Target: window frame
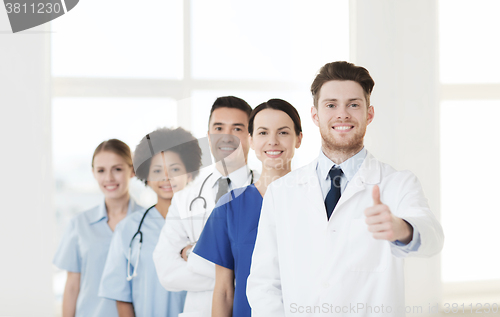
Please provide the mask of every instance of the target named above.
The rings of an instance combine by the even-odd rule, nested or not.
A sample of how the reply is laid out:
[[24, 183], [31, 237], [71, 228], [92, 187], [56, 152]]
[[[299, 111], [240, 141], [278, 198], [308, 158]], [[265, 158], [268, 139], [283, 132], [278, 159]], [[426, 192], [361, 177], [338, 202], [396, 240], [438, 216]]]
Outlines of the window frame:
[[190, 98], [194, 90], [212, 90], [267, 91], [293, 90], [301, 87], [300, 82], [276, 80], [271, 81], [253, 80], [218, 80], [196, 79], [192, 78], [191, 39], [192, 28], [191, 17], [191, 0], [183, 0], [183, 78], [178, 80], [172, 79], [138, 79], [116, 78], [60, 77], [52, 77], [52, 98], [66, 97], [166, 97], [183, 102], [178, 104], [177, 118], [178, 126], [191, 130], [191, 107]]
[[[500, 279], [492, 279], [488, 280], [455, 282], [442, 282], [442, 290], [443, 298], [442, 303], [465, 303], [466, 305], [470, 303], [487, 303], [491, 304], [495, 303], [500, 306]], [[455, 84], [443, 83], [439, 80], [440, 93], [439, 106], [446, 101], [484, 100], [491, 100], [500, 101], [500, 83], [465, 83]]]

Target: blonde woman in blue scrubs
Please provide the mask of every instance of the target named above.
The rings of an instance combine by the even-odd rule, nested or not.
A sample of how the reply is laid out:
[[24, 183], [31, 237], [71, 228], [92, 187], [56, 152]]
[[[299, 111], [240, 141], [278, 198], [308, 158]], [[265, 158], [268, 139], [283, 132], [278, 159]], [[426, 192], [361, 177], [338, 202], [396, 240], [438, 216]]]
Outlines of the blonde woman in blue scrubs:
[[[136, 148], [134, 155], [134, 167], [136, 171], [136, 176], [152, 189], [157, 195], [157, 203], [152, 207], [129, 216], [117, 226], [111, 245], [104, 271], [99, 291], [99, 295], [116, 301], [120, 317], [149, 317], [153, 316], [176, 317], [183, 312], [186, 292], [171, 292], [164, 289], [159, 281], [153, 259], [153, 252], [159, 238], [160, 233], [165, 223], [165, 219], [175, 193], [181, 190], [198, 175], [201, 164], [201, 150], [197, 140], [187, 131], [181, 128], [173, 129], [163, 128], [154, 131], [143, 138]], [[141, 238], [141, 234], [136, 234], [140, 228], [142, 234], [142, 244], [140, 250], [138, 242]]]
[[250, 144], [257, 157], [262, 163], [262, 174], [256, 183], [249, 186], [237, 189], [221, 197], [206, 224], [193, 252], [202, 257], [216, 264], [216, 280], [213, 295], [212, 316], [223, 317], [251, 317], [251, 310], [246, 295], [246, 288], [247, 278], [250, 272], [251, 260], [256, 238], [263, 197], [269, 184], [273, 181], [285, 175], [291, 171], [291, 161], [295, 153], [295, 149], [300, 147], [302, 136], [301, 122], [297, 110], [289, 103], [280, 99], [272, 99], [257, 106], [250, 115], [248, 128], [250, 135]]
[[92, 160], [92, 173], [105, 197], [101, 204], [74, 217], [67, 227], [53, 261], [54, 265], [68, 272], [63, 298], [63, 317], [113, 317], [118, 315], [114, 301], [98, 297], [98, 289], [113, 232], [117, 224], [129, 214], [143, 208], [135, 203], [129, 193], [129, 181], [134, 175], [131, 153], [130, 148], [122, 141], [115, 139], [111, 139], [103, 142], [95, 149]]

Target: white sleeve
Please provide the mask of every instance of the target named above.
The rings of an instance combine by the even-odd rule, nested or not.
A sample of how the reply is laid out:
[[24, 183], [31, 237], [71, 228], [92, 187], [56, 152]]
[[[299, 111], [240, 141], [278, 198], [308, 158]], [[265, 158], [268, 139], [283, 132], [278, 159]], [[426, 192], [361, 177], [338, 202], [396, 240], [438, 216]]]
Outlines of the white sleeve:
[[[187, 265], [188, 265], [188, 269], [193, 272], [199, 274], [206, 276], [215, 280], [215, 264], [207, 260], [193, 252], [191, 252], [188, 258]], [[196, 246], [193, 246], [193, 251], [195, 247]]]
[[281, 285], [276, 228], [275, 214], [272, 187], [270, 184], [264, 197], [258, 228], [255, 246], [252, 257], [250, 273], [247, 282], [247, 295], [252, 311], [252, 317], [266, 317], [271, 316], [276, 317], [285, 316]]
[[189, 237], [181, 221], [187, 221], [180, 218], [178, 208], [183, 205], [174, 196], [157, 244], [153, 253], [153, 258], [159, 280], [162, 286], [169, 291], [202, 291], [213, 290], [215, 282], [213, 278], [198, 274], [189, 269], [187, 263], [180, 255], [181, 250], [190, 243]]
[[416, 176], [412, 173], [408, 171], [401, 172], [403, 177], [402, 181], [398, 183], [400, 187], [400, 191], [398, 197], [400, 197], [399, 202], [394, 214], [408, 222], [419, 234], [420, 244], [417, 249], [406, 253], [403, 248], [391, 245], [392, 254], [398, 257], [412, 256], [425, 257], [430, 257], [440, 252], [444, 243], [444, 234], [441, 225], [429, 208], [427, 200], [424, 195], [421, 185]]

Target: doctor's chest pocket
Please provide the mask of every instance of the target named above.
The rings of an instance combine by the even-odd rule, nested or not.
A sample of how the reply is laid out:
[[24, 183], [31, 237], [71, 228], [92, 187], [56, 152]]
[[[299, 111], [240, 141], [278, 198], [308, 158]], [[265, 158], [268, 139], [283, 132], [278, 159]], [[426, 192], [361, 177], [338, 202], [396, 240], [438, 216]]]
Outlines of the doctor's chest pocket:
[[347, 244], [348, 262], [348, 267], [351, 271], [374, 272], [381, 272], [386, 270], [389, 261], [392, 255], [390, 249], [389, 242], [384, 240], [378, 240], [372, 237], [372, 233], [368, 231], [368, 227], [364, 218], [359, 219], [352, 219], [348, 228], [348, 240]]

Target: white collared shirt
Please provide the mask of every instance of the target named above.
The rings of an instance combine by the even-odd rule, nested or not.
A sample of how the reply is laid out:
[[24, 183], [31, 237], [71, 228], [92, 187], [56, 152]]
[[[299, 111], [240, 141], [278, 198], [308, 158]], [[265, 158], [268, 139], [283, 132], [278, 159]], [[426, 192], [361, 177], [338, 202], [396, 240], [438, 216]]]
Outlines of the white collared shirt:
[[367, 150], [363, 147], [360, 151], [339, 165], [335, 164], [332, 160], [325, 155], [322, 149], [320, 149], [320, 153], [318, 159], [316, 167], [316, 171], [320, 185], [322, 191], [323, 199], [325, 199], [331, 187], [331, 182], [330, 178], [329, 173], [332, 167], [341, 168], [343, 172], [341, 178], [341, 193], [343, 193], [347, 185], [358, 171], [364, 160], [367, 154]]
[[[229, 187], [229, 191], [234, 189], [239, 188], [251, 183], [252, 173], [248, 166], [249, 165], [244, 165], [244, 166], [230, 173], [228, 177], [231, 181]], [[218, 190], [219, 184], [218, 186], [218, 181], [221, 177], [228, 178], [223, 176], [215, 167], [213, 174], [207, 182], [207, 185], [212, 188], [213, 193], [213, 197], [216, 197]], [[255, 178], [253, 181], [256, 182]]]

